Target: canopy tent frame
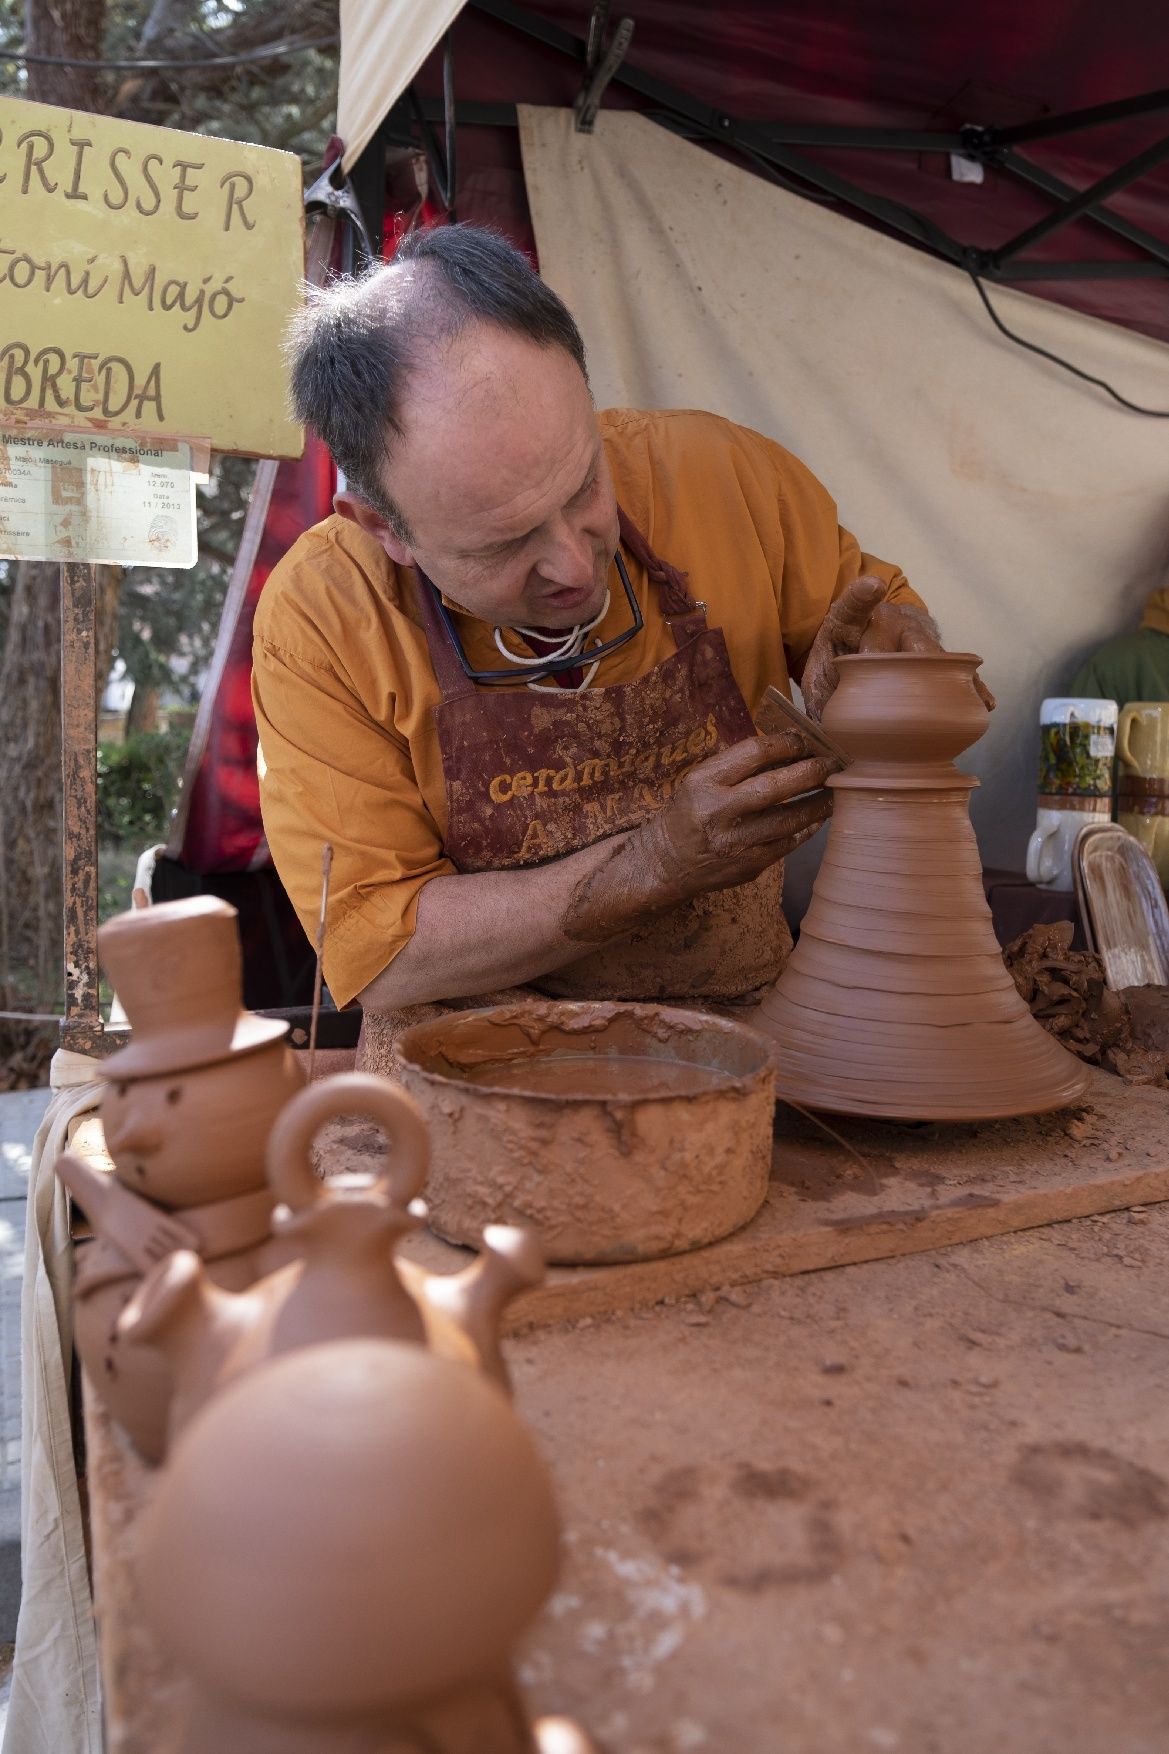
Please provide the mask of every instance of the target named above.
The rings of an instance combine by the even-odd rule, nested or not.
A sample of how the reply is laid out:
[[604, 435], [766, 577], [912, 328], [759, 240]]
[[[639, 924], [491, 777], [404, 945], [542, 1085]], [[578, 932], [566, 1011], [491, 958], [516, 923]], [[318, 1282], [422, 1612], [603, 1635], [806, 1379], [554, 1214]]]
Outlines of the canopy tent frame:
[[[1169, 277], [1169, 242], [1111, 211], [1105, 201], [1169, 158], [1169, 137], [1163, 138], [1082, 191], [1050, 173], [1016, 150], [1019, 146], [1169, 110], [1169, 90], [1163, 89], [1002, 128], [971, 123], [945, 130], [748, 121], [708, 104], [629, 63], [623, 48], [620, 56], [605, 56], [605, 84], [621, 85], [647, 101], [647, 118], [686, 137], [721, 144], [802, 197], [836, 201], [861, 213], [933, 255], [982, 279], [1007, 283], [1088, 279], [1118, 280]], [[967, 244], [912, 207], [873, 192], [795, 150], [800, 147], [960, 156], [1004, 172], [1053, 201], [1050, 214], [992, 249]], [[350, 172], [357, 196], [376, 234], [383, 219], [384, 156], [388, 147], [417, 148], [419, 127], [429, 159], [435, 155], [429, 125], [441, 122], [447, 139], [447, 164], [452, 162], [456, 126], [516, 127], [515, 104], [455, 102], [450, 29], [444, 37], [442, 100], [422, 96], [413, 85], [390, 109]], [[595, 7], [588, 41], [509, 0], [468, 0], [463, 10], [479, 13], [577, 61], [583, 70], [577, 122], [597, 97], [597, 41], [608, 5]], [[1036, 243], [1080, 219], [1092, 220], [1141, 251], [1142, 260], [1019, 260]], [[438, 187], [449, 216], [454, 211], [454, 180], [445, 164]]]

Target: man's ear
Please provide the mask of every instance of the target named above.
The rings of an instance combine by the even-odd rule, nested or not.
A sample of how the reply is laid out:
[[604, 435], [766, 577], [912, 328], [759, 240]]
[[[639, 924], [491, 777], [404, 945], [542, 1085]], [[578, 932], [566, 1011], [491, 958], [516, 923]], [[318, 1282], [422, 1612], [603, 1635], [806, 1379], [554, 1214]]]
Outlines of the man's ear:
[[336, 514], [353, 522], [376, 540], [394, 563], [406, 567], [414, 566], [413, 551], [397, 538], [384, 518], [359, 495], [347, 490], [341, 490], [334, 494], [333, 507]]

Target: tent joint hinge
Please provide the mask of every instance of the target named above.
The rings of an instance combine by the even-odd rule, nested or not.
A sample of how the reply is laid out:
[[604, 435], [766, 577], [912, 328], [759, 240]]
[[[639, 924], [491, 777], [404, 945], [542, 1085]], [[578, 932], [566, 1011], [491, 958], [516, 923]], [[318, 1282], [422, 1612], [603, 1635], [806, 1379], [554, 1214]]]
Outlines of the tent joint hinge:
[[996, 132], [993, 128], [978, 124], [968, 123], [960, 126], [958, 132], [961, 143], [962, 155], [986, 165], [992, 165], [998, 162], [1001, 156], [1001, 149], [998, 144]]
[[634, 20], [628, 16], [620, 18], [607, 47], [604, 40], [608, 19], [610, 0], [596, 0], [590, 19], [587, 43], [585, 79], [573, 105], [576, 132], [593, 133], [605, 89], [617, 73], [627, 53], [634, 32]]

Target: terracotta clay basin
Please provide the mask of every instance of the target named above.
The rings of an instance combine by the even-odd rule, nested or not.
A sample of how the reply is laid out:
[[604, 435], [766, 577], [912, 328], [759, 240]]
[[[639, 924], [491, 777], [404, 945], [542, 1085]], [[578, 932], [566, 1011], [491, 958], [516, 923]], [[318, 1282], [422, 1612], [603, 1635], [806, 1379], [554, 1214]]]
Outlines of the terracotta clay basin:
[[774, 1099], [769, 1044], [742, 1024], [697, 1012], [646, 1003], [532, 1001], [485, 1010], [455, 1013], [414, 1026], [398, 1039], [401, 1080], [430, 1122], [432, 1167], [425, 1191], [433, 1229], [453, 1243], [477, 1244], [486, 1223], [533, 1224], [550, 1262], [565, 1264], [629, 1262], [678, 1253], [714, 1242], [752, 1220], [764, 1201], [770, 1172]]

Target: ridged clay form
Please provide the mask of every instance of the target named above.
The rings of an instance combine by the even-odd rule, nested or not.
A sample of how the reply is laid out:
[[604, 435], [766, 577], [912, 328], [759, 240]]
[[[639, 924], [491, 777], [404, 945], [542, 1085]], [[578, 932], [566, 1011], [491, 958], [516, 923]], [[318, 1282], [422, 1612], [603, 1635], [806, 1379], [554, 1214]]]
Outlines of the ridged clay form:
[[1082, 1065], [1035, 1022], [1004, 966], [981, 883], [981, 862], [968, 812], [969, 794], [978, 781], [954, 768], [954, 759], [983, 735], [988, 713], [973, 684], [980, 659], [972, 654], [863, 653], [839, 658], [839, 683], [824, 711], [824, 729], [854, 757], [850, 767], [828, 779], [836, 797], [827, 846], [799, 938], [784, 974], [751, 1021], [776, 1044], [777, 1095], [816, 1109], [898, 1119], [969, 1120], [1045, 1112], [1080, 1100], [1088, 1082]]

